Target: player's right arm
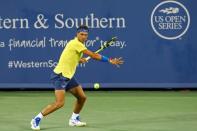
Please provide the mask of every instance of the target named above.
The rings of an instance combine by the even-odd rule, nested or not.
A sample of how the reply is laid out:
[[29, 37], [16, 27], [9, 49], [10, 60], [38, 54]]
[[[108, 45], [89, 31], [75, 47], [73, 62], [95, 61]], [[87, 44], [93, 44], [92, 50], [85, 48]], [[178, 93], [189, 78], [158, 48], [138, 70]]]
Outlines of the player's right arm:
[[106, 57], [107, 56], [103, 56], [97, 53], [95, 53], [87, 49], [83, 51], [83, 53], [89, 56], [93, 59], [105, 62], [108, 62], [119, 67], [119, 65], [124, 63], [124, 62], [121, 57], [119, 58], [112, 58], [114, 59], [110, 58]]
[[96, 53], [93, 52], [87, 49], [83, 51], [83, 54], [85, 54], [89, 56], [93, 59], [97, 60], [101, 60], [102, 58], [102, 56], [100, 54]]

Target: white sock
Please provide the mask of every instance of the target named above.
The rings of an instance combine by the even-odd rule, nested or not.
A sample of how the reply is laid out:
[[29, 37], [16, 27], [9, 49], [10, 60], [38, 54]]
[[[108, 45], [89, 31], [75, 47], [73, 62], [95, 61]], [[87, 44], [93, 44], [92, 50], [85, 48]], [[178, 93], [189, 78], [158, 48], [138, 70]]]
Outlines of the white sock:
[[73, 112], [71, 119], [77, 119], [75, 118], [79, 116], [80, 115]]
[[42, 119], [44, 117], [41, 112], [35, 117], [38, 117]]

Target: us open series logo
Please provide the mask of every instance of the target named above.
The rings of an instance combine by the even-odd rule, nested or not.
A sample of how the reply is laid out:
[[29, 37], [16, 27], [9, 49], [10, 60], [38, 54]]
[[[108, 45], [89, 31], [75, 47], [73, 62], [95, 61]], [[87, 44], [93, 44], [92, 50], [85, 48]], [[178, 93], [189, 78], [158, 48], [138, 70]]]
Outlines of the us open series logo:
[[158, 4], [153, 10], [151, 16], [151, 24], [152, 28], [156, 34], [160, 37], [164, 39], [170, 40], [174, 40], [179, 38], [183, 36], [187, 31], [190, 25], [190, 17], [189, 12], [185, 6], [179, 2], [170, 0], [171, 1], [164, 1]]

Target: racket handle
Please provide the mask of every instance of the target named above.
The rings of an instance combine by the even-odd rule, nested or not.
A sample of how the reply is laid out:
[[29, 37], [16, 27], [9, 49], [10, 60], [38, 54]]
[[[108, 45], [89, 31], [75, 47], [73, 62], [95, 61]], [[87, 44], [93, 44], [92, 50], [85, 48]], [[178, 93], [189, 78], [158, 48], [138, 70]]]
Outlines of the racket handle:
[[89, 56], [85, 58], [86, 60], [87, 61], [92, 57]]

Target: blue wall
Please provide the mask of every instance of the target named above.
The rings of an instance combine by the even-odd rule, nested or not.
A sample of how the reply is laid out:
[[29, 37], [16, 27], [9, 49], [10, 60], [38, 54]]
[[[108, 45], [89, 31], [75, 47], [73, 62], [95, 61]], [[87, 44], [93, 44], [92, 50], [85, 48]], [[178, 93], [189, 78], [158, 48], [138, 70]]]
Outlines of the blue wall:
[[[64, 46], [70, 39], [74, 38], [79, 21], [82, 21], [90, 26], [89, 40], [85, 45], [91, 50], [96, 50], [103, 41], [109, 40], [112, 36], [117, 36], [119, 39], [112, 47], [102, 52], [102, 54], [112, 57], [123, 57], [126, 63], [119, 68], [117, 68], [109, 64], [92, 60], [88, 63], [84, 65], [80, 65], [77, 70], [76, 77], [85, 87], [92, 87], [93, 82], [100, 82], [102, 87], [148, 87], [158, 88], [181, 87], [197, 87], [197, 25], [196, 27], [197, 20], [196, 9], [197, 1], [193, 0], [182, 0], [178, 1], [186, 8], [190, 16], [189, 17], [184, 9], [180, 4], [168, 2], [162, 4], [160, 0], [93, 0], [82, 1], [78, 0], [67, 1], [63, 0], [57, 1], [44, 0], [40, 1], [36, 0], [7, 0], [0, 4], [0, 53], [1, 57], [0, 62], [0, 88], [6, 87], [45, 88], [51, 87], [49, 80], [50, 75], [62, 51]], [[178, 12], [166, 12], [172, 6], [174, 10], [178, 8]], [[184, 31], [186, 32], [178, 38], [174, 38]], [[156, 33], [168, 37], [164, 39]], [[56, 48], [53, 40], [61, 42], [56, 44]], [[28, 45], [27, 42], [33, 42], [33, 45]], [[157, 33], [152, 29], [156, 27]], [[26, 46], [22, 43], [26, 40]], [[45, 21], [44, 27], [41, 26]], [[166, 10], [162, 13], [160, 10]], [[154, 18], [151, 19], [151, 13]], [[41, 43], [35, 44], [36, 41]], [[151, 27], [151, 20], [153, 25]]]

